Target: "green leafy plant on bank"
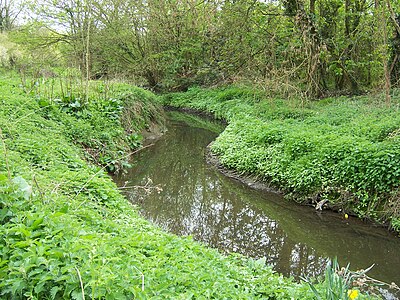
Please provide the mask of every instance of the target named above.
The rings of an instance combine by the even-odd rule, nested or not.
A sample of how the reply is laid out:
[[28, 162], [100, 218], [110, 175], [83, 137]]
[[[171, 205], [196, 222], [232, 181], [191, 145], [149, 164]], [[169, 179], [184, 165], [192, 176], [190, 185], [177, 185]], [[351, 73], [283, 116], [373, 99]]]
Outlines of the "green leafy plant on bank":
[[[163, 232], [139, 217], [131, 205], [122, 197], [109, 177], [98, 168], [82, 160], [83, 152], [78, 147], [81, 143], [72, 143], [64, 122], [43, 113], [37, 101], [29, 97], [17, 87], [13, 87], [3, 78], [0, 85], [1, 95], [0, 127], [2, 131], [2, 146], [0, 150], [0, 208], [1, 215], [0, 238], [0, 298], [5, 299], [83, 299], [83, 295], [91, 299], [165, 299], [178, 297], [185, 299], [204, 297], [223, 298], [235, 296], [239, 298], [251, 298], [262, 292], [289, 298], [291, 294], [302, 295], [301, 287], [272, 273], [270, 268], [249, 266], [247, 260], [237, 257], [225, 257], [194, 242], [188, 238], [179, 238]], [[71, 116], [56, 109], [58, 116], [65, 118]]]
[[[9, 78], [0, 78], [0, 119], [1, 137], [0, 158], [0, 299], [213, 299], [313, 299], [313, 293], [306, 284], [296, 283], [273, 272], [271, 268], [265, 265], [265, 260], [251, 260], [238, 255], [223, 256], [215, 250], [206, 248], [188, 237], [182, 238], [163, 232], [139, 216], [136, 210], [119, 192], [116, 186], [103, 170], [84, 159], [84, 151], [81, 143], [74, 143], [67, 125], [77, 119], [53, 105], [49, 107], [50, 111], [46, 113], [35, 98], [28, 95]], [[84, 122], [80, 121], [79, 126], [84, 126]]]
[[94, 163], [105, 167], [110, 172], [118, 172], [129, 166], [130, 154], [142, 145], [142, 139], [141, 131], [146, 130], [153, 124], [163, 127], [164, 119], [162, 110], [156, 103], [156, 96], [139, 88], [133, 87], [127, 84], [96, 81], [90, 82], [89, 95], [85, 94], [85, 89], [79, 75], [71, 71], [56, 78], [41, 77], [32, 79], [36, 82], [27, 94], [36, 100], [39, 105], [39, 112], [44, 118], [61, 123], [65, 126], [67, 136], [75, 143], [79, 144], [85, 151], [86, 159]]
[[250, 174], [284, 192], [288, 198], [301, 202], [311, 203], [344, 211], [391, 226], [394, 230], [399, 231], [400, 210], [399, 205], [400, 159], [400, 129], [399, 98], [392, 97], [392, 107], [387, 107], [372, 97], [340, 98], [331, 98], [313, 102], [273, 99], [261, 96], [259, 91], [240, 93], [237, 86], [213, 89], [192, 88], [186, 93], [167, 94], [163, 98], [164, 104], [180, 108], [188, 108], [211, 112], [218, 118], [228, 120], [229, 124], [225, 130], [212, 145], [212, 151], [218, 155], [222, 164], [242, 174]]

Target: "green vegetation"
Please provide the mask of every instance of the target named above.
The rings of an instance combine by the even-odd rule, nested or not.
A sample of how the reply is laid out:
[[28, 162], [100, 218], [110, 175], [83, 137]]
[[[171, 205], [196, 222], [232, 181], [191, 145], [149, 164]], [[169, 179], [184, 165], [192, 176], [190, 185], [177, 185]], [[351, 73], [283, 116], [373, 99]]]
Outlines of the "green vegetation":
[[223, 165], [244, 174], [251, 174], [281, 190], [289, 197], [301, 202], [324, 203], [330, 207], [353, 213], [362, 218], [368, 218], [384, 223], [388, 222], [394, 230], [400, 231], [399, 197], [400, 167], [400, 117], [397, 106], [389, 107], [383, 106], [371, 97], [339, 98], [330, 98], [315, 102], [288, 101], [266, 98], [260, 93], [245, 88], [232, 87], [207, 90], [194, 88], [185, 93], [177, 93], [164, 96], [164, 104], [182, 108], [186, 107], [214, 113], [216, 117], [228, 120], [230, 124], [210, 148], [218, 155]]
[[[350, 287], [362, 278], [363, 280], [367, 280], [365, 274], [368, 270], [364, 270], [360, 272], [353, 272], [349, 270], [349, 265], [345, 268], [341, 268], [338, 263], [336, 259], [332, 260], [334, 261], [329, 261], [327, 267], [325, 271], [325, 279], [320, 290], [317, 289], [312, 282], [308, 281], [309, 284], [317, 300], [331, 300], [348, 299], [352, 300], [358, 298], [360, 292], [356, 289], [350, 289]], [[360, 283], [358, 282], [356, 285]]]
[[[73, 66], [79, 68], [86, 78], [128, 78], [139, 84], [144, 84], [157, 91], [182, 91], [194, 85], [209, 86], [233, 83], [246, 83], [260, 88], [272, 95], [317, 98], [334, 94], [356, 94], [383, 88], [386, 92], [386, 102], [390, 102], [390, 89], [399, 87], [400, 69], [400, 24], [399, 19], [400, 5], [395, 1], [282, 0], [272, 1], [249, 0], [231, 1], [204, 1], [188, 0], [167, 2], [159, 0], [147, 1], [113, 0], [109, 3], [98, 0], [71, 1], [25, 0], [0, 2], [0, 32], [8, 32], [12, 40], [27, 49], [18, 55], [7, 47], [0, 47], [0, 61], [7, 56], [13, 59], [2, 64], [33, 73], [56, 67]], [[17, 17], [25, 14], [33, 17], [27, 21]]]
[[[121, 195], [112, 181], [103, 170], [87, 161], [84, 151], [88, 141], [113, 149], [125, 135], [116, 140], [114, 133], [124, 131], [120, 122], [124, 110], [115, 107], [113, 118], [109, 118], [110, 108], [104, 99], [91, 98], [80, 115], [69, 102], [48, 101], [45, 106], [42, 99], [25, 93], [16, 79], [2, 75], [0, 82], [0, 99], [1, 103], [0, 120], [1, 136], [0, 159], [0, 298], [5, 299], [190, 299], [198, 298], [231, 299], [271, 298], [276, 299], [312, 299], [313, 294], [306, 284], [297, 284], [276, 274], [261, 260], [246, 259], [236, 255], [224, 256], [195, 242], [190, 238], [180, 238], [162, 231], [138, 216], [137, 212]], [[125, 99], [128, 91], [141, 97], [147, 96], [154, 98], [149, 93], [124, 86]], [[144, 118], [143, 111], [138, 110], [135, 118]], [[111, 99], [120, 99], [117, 92]], [[96, 107], [97, 115], [92, 111], [90, 107]], [[105, 149], [105, 154], [112, 150]]]
[[[19, 125], [19, 118], [26, 118], [23, 114], [26, 104], [30, 109], [32, 100], [38, 108], [36, 113], [49, 121], [55, 121], [62, 129], [62, 133], [72, 142], [84, 149], [84, 157], [90, 162], [103, 166], [110, 172], [116, 172], [129, 165], [128, 162], [131, 152], [137, 149], [141, 144], [142, 139], [141, 130], [145, 130], [153, 123], [163, 127], [163, 114], [162, 109], [154, 104], [156, 96], [142, 89], [119, 83], [91, 82], [87, 98], [77, 75], [65, 71], [59, 77], [50, 79], [42, 78], [25, 79], [21, 80], [16, 76], [10, 79], [14, 88], [21, 87], [19, 93], [24, 93], [30, 96], [30, 102], [20, 102], [21, 107], [13, 116]], [[3, 103], [12, 98], [11, 94], [3, 96]], [[35, 156], [40, 156], [40, 150], [29, 150], [36, 153]], [[43, 163], [40, 159], [36, 164], [43, 167]], [[4, 77], [10, 77], [7, 73]], [[32, 130], [32, 134], [38, 131]]]
[[[312, 0], [168, 1], [96, 0], [72, 1], [29, 0], [23, 1], [0, 1], [0, 158], [0, 246], [0, 297], [5, 299], [28, 298], [35, 299], [86, 298], [114, 299], [133, 298], [307, 298], [313, 295], [306, 284], [300, 285], [275, 275], [260, 262], [234, 256], [224, 257], [187, 239], [181, 239], [162, 232], [141, 219], [121, 195], [105, 172], [118, 172], [129, 165], [129, 155], [141, 146], [142, 131], [156, 123], [162, 127], [162, 113], [152, 93], [125, 84], [109, 83], [114, 80], [148, 87], [156, 91], [184, 91], [191, 88], [187, 94], [169, 94], [163, 99], [170, 105], [208, 111], [229, 121], [229, 125], [212, 147], [224, 165], [240, 172], [254, 174], [299, 201], [323, 204], [385, 223], [400, 231], [400, 178], [398, 97], [396, 93], [400, 80], [400, 39], [399, 4], [392, 1], [350, 1]], [[385, 92], [385, 100], [374, 101], [367, 97], [327, 99], [315, 103], [303, 100], [343, 94], [357, 95], [376, 90]], [[192, 86], [225, 86], [234, 83], [249, 86], [201, 90]], [[266, 96], [301, 100], [272, 100]], [[141, 286], [142, 273], [145, 278], [144, 292]], [[10, 76], [10, 72], [18, 73], [20, 77]]]

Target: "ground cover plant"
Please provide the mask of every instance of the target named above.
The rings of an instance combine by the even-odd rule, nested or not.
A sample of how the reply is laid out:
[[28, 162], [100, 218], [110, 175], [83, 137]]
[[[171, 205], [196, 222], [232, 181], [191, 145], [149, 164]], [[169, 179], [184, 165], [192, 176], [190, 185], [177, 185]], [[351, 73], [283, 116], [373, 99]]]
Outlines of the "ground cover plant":
[[153, 125], [164, 127], [164, 118], [162, 109], [154, 104], [156, 96], [148, 91], [125, 84], [116, 82], [96, 81], [88, 82], [88, 91], [79, 73], [72, 69], [66, 69], [54, 74], [57, 78], [35, 77], [16, 81], [13, 85], [20, 85], [26, 93], [36, 99], [40, 109], [38, 113], [48, 120], [53, 120], [62, 125], [65, 134], [71, 141], [84, 149], [85, 158], [92, 163], [104, 166], [108, 172], [117, 172], [128, 166], [129, 154], [141, 145], [143, 138], [141, 131], [147, 129]]
[[400, 119], [398, 99], [394, 97], [390, 108], [371, 96], [330, 98], [318, 101], [304, 101], [271, 99], [263, 96], [262, 92], [240, 87], [226, 87], [228, 88], [207, 89], [193, 88], [185, 93], [168, 94], [163, 97], [164, 104], [182, 108], [186, 107], [211, 112], [218, 118], [226, 119], [229, 123], [226, 129], [213, 144], [211, 148], [224, 166], [236, 170], [240, 173], [256, 175], [259, 179], [282, 191], [290, 198], [300, 202], [329, 207], [386, 224], [400, 232]]
[[[123, 198], [103, 167], [96, 165], [84, 155], [85, 148], [81, 141], [74, 142], [75, 137], [80, 136], [82, 140], [98, 138], [90, 131], [74, 131], [74, 127], [85, 128], [85, 117], [64, 110], [64, 106], [57, 103], [42, 104], [43, 99], [26, 93], [15, 78], [3, 75], [0, 80], [0, 134], [1, 138], [0, 157], [0, 298], [5, 299], [252, 299], [312, 299], [314, 294], [307, 283], [299, 284], [274, 273], [264, 260], [254, 260], [235, 255], [224, 256], [195, 242], [190, 238], [182, 238], [163, 232], [139, 216], [134, 208]], [[107, 126], [101, 128], [104, 134], [115, 131], [124, 132], [122, 125], [110, 125], [105, 117], [99, 117]]]

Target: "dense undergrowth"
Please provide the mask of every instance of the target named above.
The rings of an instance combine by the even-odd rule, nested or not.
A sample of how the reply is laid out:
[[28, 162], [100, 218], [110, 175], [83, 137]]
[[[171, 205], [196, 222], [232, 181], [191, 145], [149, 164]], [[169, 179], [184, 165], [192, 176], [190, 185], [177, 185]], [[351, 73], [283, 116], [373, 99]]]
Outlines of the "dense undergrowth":
[[[109, 163], [100, 159], [108, 156], [113, 160], [113, 152], [128, 143], [127, 136], [146, 126], [145, 110], [131, 108], [131, 123], [138, 126], [124, 129], [120, 121], [129, 107], [108, 109], [117, 102], [135, 99], [143, 101], [149, 94], [136, 88], [125, 87], [123, 100], [114, 92], [112, 100], [89, 98], [89, 102], [48, 100], [35, 94], [26, 94], [16, 79], [2, 75], [0, 79], [0, 126], [1, 130], [0, 169], [0, 299], [251, 299], [255, 298], [272, 299], [312, 299], [313, 295], [307, 284], [298, 284], [273, 273], [270, 267], [266, 267], [264, 260], [257, 261], [234, 255], [224, 256], [195, 242], [190, 238], [180, 238], [162, 231], [138, 216], [137, 212], [119, 192], [115, 185], [102, 168], [91, 162]], [[99, 151], [98, 158], [88, 161], [85, 150]], [[331, 290], [322, 285], [319, 291]], [[130, 102], [131, 107], [136, 107], [136, 102]], [[83, 105], [84, 109], [76, 109]]]
[[205, 90], [194, 88], [185, 93], [166, 94], [163, 99], [165, 105], [183, 108], [190, 108], [213, 113], [216, 117], [228, 120], [229, 124], [225, 131], [219, 136], [211, 148], [219, 157], [224, 166], [234, 169], [243, 174], [251, 174], [281, 190], [289, 197], [297, 201], [318, 204], [355, 214], [360, 217], [372, 219], [389, 225], [399, 233], [400, 228], [400, 119], [398, 98], [394, 98], [391, 108], [387, 107], [372, 96], [349, 98], [331, 98], [313, 102], [273, 99], [265, 98], [262, 93], [244, 88], [231, 87]]
[[164, 119], [163, 112], [159, 105], [155, 105], [156, 96], [145, 90], [120, 83], [108, 83], [100, 81], [91, 82], [88, 88], [87, 98], [85, 88], [75, 74], [68, 73], [67, 78], [60, 79], [56, 78], [35, 78], [31, 80], [24, 80], [22, 84], [17, 81], [12, 82], [14, 86], [21, 86], [26, 93], [36, 100], [38, 107], [37, 113], [46, 119], [55, 121], [62, 126], [64, 134], [74, 143], [84, 149], [85, 158], [92, 163], [103, 166], [110, 172], [118, 172], [129, 166], [130, 153], [140, 147], [143, 139], [142, 132], [155, 124], [163, 128]]

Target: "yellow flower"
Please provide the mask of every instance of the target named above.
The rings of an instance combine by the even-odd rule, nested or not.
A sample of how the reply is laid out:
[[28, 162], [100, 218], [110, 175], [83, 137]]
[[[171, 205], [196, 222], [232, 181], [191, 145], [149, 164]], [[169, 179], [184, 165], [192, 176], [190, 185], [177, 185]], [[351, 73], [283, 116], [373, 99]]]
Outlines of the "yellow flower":
[[348, 290], [348, 295], [349, 299], [353, 300], [358, 297], [359, 292], [357, 291], [359, 290]]

